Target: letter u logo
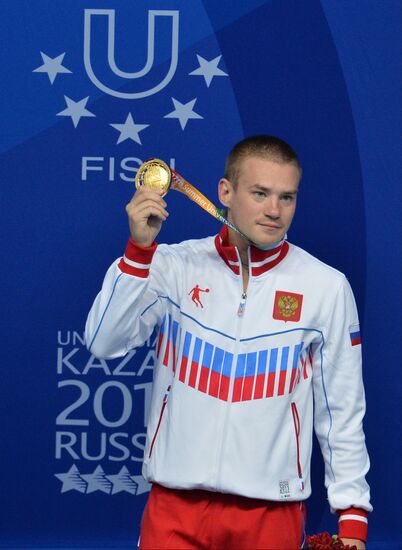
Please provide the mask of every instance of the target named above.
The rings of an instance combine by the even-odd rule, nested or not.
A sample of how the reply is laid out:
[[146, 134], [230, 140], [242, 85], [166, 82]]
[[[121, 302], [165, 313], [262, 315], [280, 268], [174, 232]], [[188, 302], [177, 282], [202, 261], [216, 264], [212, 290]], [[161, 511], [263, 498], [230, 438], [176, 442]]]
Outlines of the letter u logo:
[[[120, 98], [127, 99], [138, 99], [150, 96], [162, 90], [172, 79], [176, 71], [178, 62], [179, 11], [175, 10], [148, 10], [148, 36], [147, 57], [145, 65], [142, 69], [136, 72], [126, 72], [118, 68], [115, 59], [115, 10], [111, 9], [85, 9], [84, 28], [84, 63], [87, 74], [94, 85], [99, 89], [107, 94]], [[108, 20], [107, 55], [109, 67], [114, 74], [123, 79], [128, 80], [138, 79], [150, 73], [154, 66], [155, 61], [154, 57], [155, 51], [155, 26], [157, 17], [169, 17], [171, 20], [171, 42], [170, 65], [166, 74], [159, 83], [146, 90], [134, 92], [124, 92], [119, 90], [113, 89], [102, 82], [96, 75], [93, 69], [91, 61], [91, 24], [93, 16], [106, 16]]]

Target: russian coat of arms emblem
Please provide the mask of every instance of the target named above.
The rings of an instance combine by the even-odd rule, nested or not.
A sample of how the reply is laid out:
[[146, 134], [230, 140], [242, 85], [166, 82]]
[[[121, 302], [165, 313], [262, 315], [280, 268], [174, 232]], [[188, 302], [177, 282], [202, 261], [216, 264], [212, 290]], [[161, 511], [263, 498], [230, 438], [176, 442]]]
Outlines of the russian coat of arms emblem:
[[304, 295], [283, 291], [276, 291], [275, 297], [273, 314], [273, 318], [279, 320], [296, 322], [300, 320], [302, 306], [303, 296]]

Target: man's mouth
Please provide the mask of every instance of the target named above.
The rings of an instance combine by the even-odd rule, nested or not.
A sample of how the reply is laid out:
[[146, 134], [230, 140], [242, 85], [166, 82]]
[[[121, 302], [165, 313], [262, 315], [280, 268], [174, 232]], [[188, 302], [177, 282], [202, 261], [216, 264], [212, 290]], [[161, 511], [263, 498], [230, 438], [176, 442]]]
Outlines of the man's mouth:
[[266, 223], [261, 223], [257, 224], [265, 228], [274, 230], [279, 229], [281, 229], [281, 226], [277, 224], [272, 223], [268, 223], [264, 222]]

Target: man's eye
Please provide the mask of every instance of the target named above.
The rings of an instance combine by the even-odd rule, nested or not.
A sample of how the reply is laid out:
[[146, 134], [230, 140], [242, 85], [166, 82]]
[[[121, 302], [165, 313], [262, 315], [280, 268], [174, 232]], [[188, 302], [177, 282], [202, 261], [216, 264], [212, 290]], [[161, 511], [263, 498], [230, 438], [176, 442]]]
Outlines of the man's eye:
[[257, 198], [261, 198], [265, 197], [265, 193], [264, 192], [256, 191], [255, 190], [254, 194]]
[[289, 202], [293, 201], [294, 198], [293, 195], [284, 195], [283, 197], [282, 195], [282, 200], [286, 201], [284, 202]]

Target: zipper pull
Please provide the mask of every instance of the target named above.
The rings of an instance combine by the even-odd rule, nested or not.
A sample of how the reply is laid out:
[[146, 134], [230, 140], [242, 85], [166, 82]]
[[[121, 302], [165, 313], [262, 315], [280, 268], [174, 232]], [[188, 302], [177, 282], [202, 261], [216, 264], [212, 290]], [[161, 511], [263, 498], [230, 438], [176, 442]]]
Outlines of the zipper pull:
[[167, 389], [167, 391], [164, 396], [163, 401], [164, 405], [167, 402], [169, 393], [170, 393], [171, 387], [171, 385], [169, 385]]
[[241, 301], [238, 308], [237, 314], [239, 317], [243, 316], [245, 309], [246, 304], [247, 294], [244, 292], [241, 297]]

